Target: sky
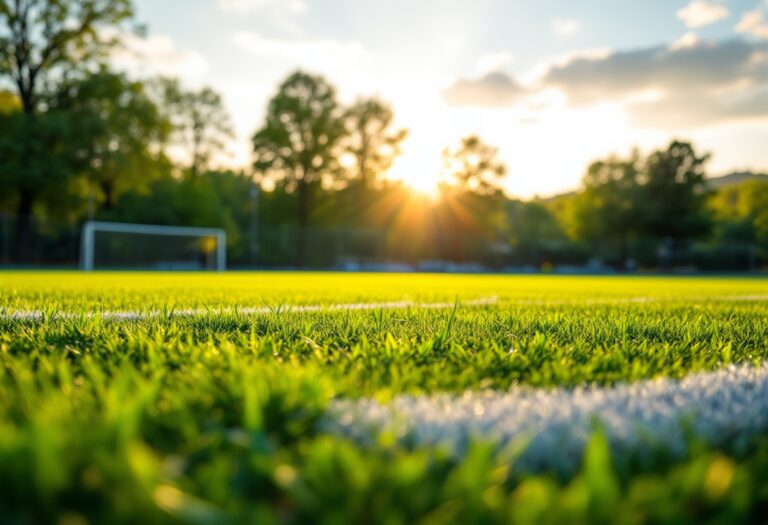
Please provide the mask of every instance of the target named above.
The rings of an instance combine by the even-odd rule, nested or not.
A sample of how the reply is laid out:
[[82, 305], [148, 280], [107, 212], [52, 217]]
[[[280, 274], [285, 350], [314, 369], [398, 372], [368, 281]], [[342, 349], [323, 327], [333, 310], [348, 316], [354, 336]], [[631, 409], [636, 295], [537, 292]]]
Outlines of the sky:
[[147, 26], [146, 35], [125, 34], [125, 48], [114, 60], [135, 75], [175, 75], [191, 88], [208, 85], [221, 92], [238, 134], [222, 162], [234, 168], [249, 166], [249, 138], [262, 124], [266, 105], [281, 81], [297, 68], [322, 75], [336, 87], [342, 103], [349, 103], [362, 96], [377, 96], [392, 104], [398, 126], [409, 129], [409, 137], [390, 174], [426, 192], [440, 179], [442, 149], [457, 145], [461, 137], [474, 133], [497, 149], [510, 170], [504, 185], [509, 195], [525, 198], [551, 195], [576, 189], [590, 161], [612, 154], [627, 155], [635, 146], [646, 152], [679, 138], [691, 140], [700, 150], [711, 152], [710, 172], [715, 175], [746, 169], [768, 171], [768, 0], [387, 0], [136, 0], [137, 22]]

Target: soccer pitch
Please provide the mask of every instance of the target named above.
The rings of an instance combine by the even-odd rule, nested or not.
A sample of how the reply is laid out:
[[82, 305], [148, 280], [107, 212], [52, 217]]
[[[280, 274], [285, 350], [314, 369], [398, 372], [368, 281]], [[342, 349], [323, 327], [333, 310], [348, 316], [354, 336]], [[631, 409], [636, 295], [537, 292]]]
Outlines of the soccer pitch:
[[297, 273], [150, 274], [130, 273], [6, 272], [0, 274], [0, 517], [2, 523], [444, 523], [753, 522], [763, 520], [768, 498], [768, 280], [745, 278], [604, 277]]

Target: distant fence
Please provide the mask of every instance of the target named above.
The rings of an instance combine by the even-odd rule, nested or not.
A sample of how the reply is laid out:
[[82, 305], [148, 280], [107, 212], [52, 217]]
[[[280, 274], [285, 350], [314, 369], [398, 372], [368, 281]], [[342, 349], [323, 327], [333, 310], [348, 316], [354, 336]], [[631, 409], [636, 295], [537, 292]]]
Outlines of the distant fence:
[[[303, 229], [294, 225], [262, 225], [255, 231], [233, 231], [228, 234], [227, 257], [229, 268], [292, 268], [300, 266], [307, 268], [353, 270], [480, 271], [532, 272], [546, 270], [600, 273], [614, 271], [720, 271], [735, 272], [768, 270], [768, 251], [748, 243], [683, 242], [666, 239], [634, 239], [623, 242], [576, 243], [561, 239], [535, 239], [517, 243], [467, 233], [314, 226]], [[75, 268], [79, 265], [81, 226], [77, 224], [60, 224], [37, 220], [30, 221], [23, 246], [16, 237], [17, 219], [9, 214], [0, 214], [0, 267], [48, 267]]]
[[79, 226], [73, 225], [52, 225], [33, 218], [28, 223], [24, 242], [17, 238], [18, 226], [18, 218], [6, 213], [0, 213], [0, 264], [7, 266], [52, 266], [73, 267], [77, 266], [79, 258], [80, 232]]

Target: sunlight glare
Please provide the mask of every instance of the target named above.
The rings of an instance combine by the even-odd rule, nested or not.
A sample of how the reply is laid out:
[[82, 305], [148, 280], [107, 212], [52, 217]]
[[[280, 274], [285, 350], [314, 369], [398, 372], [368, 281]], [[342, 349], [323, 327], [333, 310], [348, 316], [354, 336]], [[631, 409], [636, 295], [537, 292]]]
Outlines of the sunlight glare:
[[432, 156], [439, 159], [439, 153], [430, 149], [414, 150], [404, 151], [403, 156], [395, 161], [389, 174], [390, 178], [401, 181], [413, 191], [418, 194], [432, 198], [438, 197], [440, 178], [440, 163], [435, 161]]
[[422, 196], [432, 199], [436, 199], [439, 195], [439, 182], [436, 178], [424, 177], [415, 177], [417, 178], [406, 179], [405, 182], [412, 191]]

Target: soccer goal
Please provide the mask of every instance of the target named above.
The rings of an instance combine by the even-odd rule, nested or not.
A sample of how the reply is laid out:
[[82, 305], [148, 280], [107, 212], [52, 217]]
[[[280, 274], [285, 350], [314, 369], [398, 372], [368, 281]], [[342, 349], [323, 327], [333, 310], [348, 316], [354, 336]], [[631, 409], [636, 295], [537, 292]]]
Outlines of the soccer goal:
[[90, 221], [85, 223], [82, 230], [80, 263], [83, 270], [90, 271], [97, 269], [189, 270], [211, 270], [222, 271], [226, 269], [226, 232], [220, 229], [104, 222]]

